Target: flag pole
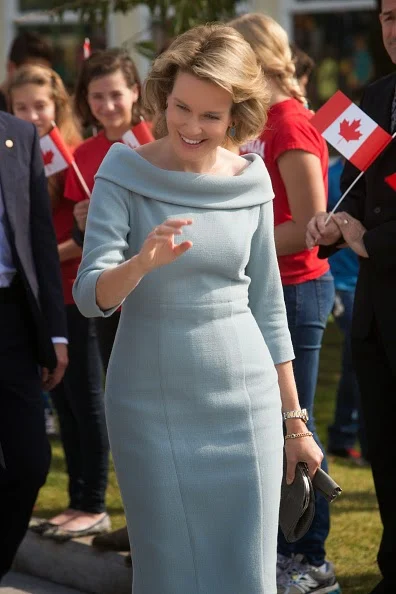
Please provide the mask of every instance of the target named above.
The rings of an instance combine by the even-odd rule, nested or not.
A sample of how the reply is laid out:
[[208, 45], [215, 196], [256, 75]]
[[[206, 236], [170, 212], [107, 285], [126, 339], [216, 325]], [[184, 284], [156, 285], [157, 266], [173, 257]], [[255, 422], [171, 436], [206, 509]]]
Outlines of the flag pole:
[[[327, 225], [333, 215], [346, 196], [352, 189], [355, 185], [361, 178], [364, 175], [365, 171], [363, 169], [357, 177], [347, 189], [344, 193], [330, 212], [328, 216], [325, 221], [325, 225]], [[396, 136], [396, 132], [392, 134], [392, 141]]]
[[344, 193], [330, 212], [326, 220], [325, 221], [325, 225], [327, 225], [332, 216], [338, 207], [342, 202], [346, 196], [352, 189], [355, 185], [361, 178], [364, 175], [365, 171], [363, 170], [352, 183]]
[[73, 160], [71, 164], [83, 188], [89, 199], [91, 198], [91, 193], [79, 169], [75, 161]]

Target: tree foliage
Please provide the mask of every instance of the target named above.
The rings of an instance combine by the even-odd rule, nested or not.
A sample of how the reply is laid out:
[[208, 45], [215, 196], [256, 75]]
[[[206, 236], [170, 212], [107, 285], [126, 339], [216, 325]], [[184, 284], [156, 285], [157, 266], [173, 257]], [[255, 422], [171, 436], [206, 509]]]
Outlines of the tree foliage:
[[136, 47], [141, 53], [149, 57], [164, 45], [168, 40], [198, 24], [228, 19], [235, 15], [237, 0], [71, 0], [52, 10], [53, 17], [61, 17], [67, 11], [78, 12], [81, 22], [87, 22], [100, 26], [104, 26], [110, 12], [121, 13], [125, 14], [138, 6], [146, 6], [150, 11], [153, 42], [136, 42]]

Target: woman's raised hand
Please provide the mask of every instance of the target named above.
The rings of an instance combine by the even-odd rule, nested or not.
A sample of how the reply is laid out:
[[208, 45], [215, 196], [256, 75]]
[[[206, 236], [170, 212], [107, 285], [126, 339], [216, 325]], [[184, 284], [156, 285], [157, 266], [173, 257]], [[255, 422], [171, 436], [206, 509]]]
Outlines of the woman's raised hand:
[[157, 268], [173, 262], [193, 246], [192, 241], [185, 241], [179, 244], [175, 244], [173, 236], [182, 234], [182, 227], [193, 224], [191, 219], [167, 219], [160, 225], [154, 228], [149, 234], [144, 242], [138, 255], [137, 259], [145, 274]]

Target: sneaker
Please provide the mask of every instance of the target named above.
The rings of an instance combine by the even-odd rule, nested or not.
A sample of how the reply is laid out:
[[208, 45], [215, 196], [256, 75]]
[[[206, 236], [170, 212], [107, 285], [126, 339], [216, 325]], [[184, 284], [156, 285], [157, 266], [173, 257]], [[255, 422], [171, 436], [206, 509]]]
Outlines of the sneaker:
[[336, 579], [333, 566], [328, 560], [320, 567], [316, 567], [306, 563], [302, 555], [295, 555], [292, 559], [291, 565], [286, 570], [277, 580], [277, 594], [341, 594], [341, 589]]
[[285, 591], [285, 589], [289, 582], [292, 574], [299, 571], [300, 563], [303, 555], [293, 555], [290, 557], [285, 556], [279, 553], [277, 555], [277, 566], [276, 570], [277, 588], [277, 594], [283, 594]]

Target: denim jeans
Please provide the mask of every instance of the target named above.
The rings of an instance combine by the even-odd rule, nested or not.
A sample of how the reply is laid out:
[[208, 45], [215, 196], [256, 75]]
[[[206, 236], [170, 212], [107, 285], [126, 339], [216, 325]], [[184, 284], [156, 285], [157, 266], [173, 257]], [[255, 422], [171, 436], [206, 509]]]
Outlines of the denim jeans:
[[75, 304], [66, 306], [69, 341], [69, 363], [63, 381], [50, 393], [58, 415], [62, 444], [64, 449], [69, 480], [69, 504], [71, 508], [91, 513], [102, 513], [105, 509], [105, 496], [108, 478], [109, 446], [104, 411], [103, 374], [94, 320], [85, 318], [79, 311]]
[[[314, 400], [317, 382], [319, 365], [319, 358], [323, 335], [334, 301], [335, 292], [333, 278], [329, 271], [317, 279], [293, 285], [287, 285], [283, 287], [288, 323], [295, 354], [293, 365], [294, 373], [301, 407], [307, 409], [309, 414], [308, 429], [313, 432], [315, 439], [324, 452], [316, 431], [314, 415]], [[303, 553], [310, 564], [318, 566], [325, 561], [325, 541], [328, 535], [330, 526], [329, 505], [323, 496], [315, 493], [316, 509], [314, 519], [310, 528], [306, 535], [295, 543], [287, 543], [280, 529], [278, 536], [278, 552], [286, 556]], [[327, 461], [324, 456], [322, 469], [327, 470]]]
[[360, 393], [352, 359], [351, 344], [351, 332], [354, 296], [354, 291], [337, 290], [335, 306], [333, 310], [333, 316], [343, 334], [344, 340], [343, 344], [341, 373], [337, 393], [335, 413], [333, 422], [328, 429], [328, 450], [353, 448], [358, 439], [362, 454], [367, 459], [367, 445], [360, 403]]

